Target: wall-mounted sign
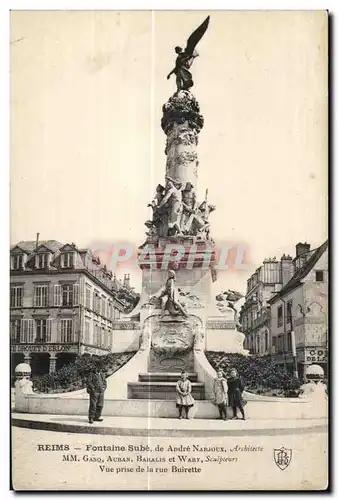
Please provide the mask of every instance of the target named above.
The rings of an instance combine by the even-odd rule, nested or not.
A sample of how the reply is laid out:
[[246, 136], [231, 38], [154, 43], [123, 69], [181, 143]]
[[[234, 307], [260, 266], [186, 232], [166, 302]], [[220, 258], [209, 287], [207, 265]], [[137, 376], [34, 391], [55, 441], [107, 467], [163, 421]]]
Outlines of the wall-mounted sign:
[[75, 345], [49, 344], [38, 345], [28, 344], [24, 344], [20, 345], [11, 345], [11, 352], [14, 353], [26, 352], [31, 353], [40, 353], [61, 352], [73, 352], [78, 353], [78, 346], [74, 344]]
[[325, 363], [327, 360], [327, 348], [315, 347], [313, 348], [306, 348], [305, 351], [305, 361], [308, 363]]

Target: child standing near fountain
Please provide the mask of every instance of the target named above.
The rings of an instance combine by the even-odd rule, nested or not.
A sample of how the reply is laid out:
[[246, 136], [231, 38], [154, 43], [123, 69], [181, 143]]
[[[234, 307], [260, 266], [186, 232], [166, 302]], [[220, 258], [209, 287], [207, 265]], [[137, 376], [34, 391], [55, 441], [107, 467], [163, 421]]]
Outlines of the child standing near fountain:
[[228, 388], [227, 381], [222, 370], [220, 368], [217, 372], [217, 376], [214, 380], [214, 396], [215, 398], [214, 403], [218, 406], [219, 412], [219, 419], [227, 420], [227, 408]]
[[181, 419], [183, 418], [182, 414], [184, 408], [185, 412], [186, 419], [189, 419], [189, 412], [190, 408], [194, 405], [194, 400], [191, 394], [192, 388], [190, 380], [188, 378], [186, 371], [183, 370], [181, 373], [181, 377], [178, 381], [176, 387], [177, 398], [176, 401], [176, 405], [179, 410], [179, 418]]
[[230, 372], [230, 376], [227, 381], [228, 387], [228, 392], [229, 404], [232, 408], [233, 412], [233, 419], [237, 419], [237, 409], [239, 409], [242, 415], [242, 419], [245, 420], [244, 405], [245, 404], [242, 397], [242, 393], [244, 389], [242, 382], [239, 377], [237, 370], [233, 368]]

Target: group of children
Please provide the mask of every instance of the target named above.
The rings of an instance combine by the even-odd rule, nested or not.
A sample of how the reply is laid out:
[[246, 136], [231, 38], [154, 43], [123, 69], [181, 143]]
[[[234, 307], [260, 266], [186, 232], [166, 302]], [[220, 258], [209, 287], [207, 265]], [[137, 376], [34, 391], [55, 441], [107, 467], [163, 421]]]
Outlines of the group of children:
[[[227, 408], [228, 404], [232, 408], [233, 414], [232, 419], [237, 419], [237, 409], [239, 409], [242, 415], [242, 419], [245, 420], [244, 405], [242, 394], [244, 388], [236, 369], [231, 369], [229, 379], [225, 378], [223, 371], [220, 368], [217, 373], [217, 376], [214, 381], [214, 403], [218, 406], [219, 412], [219, 419], [227, 420]], [[179, 411], [179, 418], [182, 419], [184, 409], [186, 419], [189, 419], [189, 410], [194, 404], [194, 399], [191, 394], [192, 390], [191, 382], [189, 380], [186, 371], [182, 371], [180, 380], [177, 382], [176, 389], [177, 394], [176, 405]]]

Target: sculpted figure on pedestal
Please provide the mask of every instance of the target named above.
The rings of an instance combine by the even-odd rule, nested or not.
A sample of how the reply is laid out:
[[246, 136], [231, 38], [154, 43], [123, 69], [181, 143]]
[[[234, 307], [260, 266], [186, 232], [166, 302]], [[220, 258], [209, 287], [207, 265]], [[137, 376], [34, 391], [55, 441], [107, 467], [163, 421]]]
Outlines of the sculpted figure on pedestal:
[[182, 235], [181, 224], [182, 212], [183, 208], [182, 201], [182, 184], [173, 180], [167, 176], [166, 181], [166, 187], [165, 194], [163, 198], [157, 207], [154, 213], [155, 218], [158, 217], [162, 222], [166, 214], [168, 218], [168, 232], [168, 236], [178, 235]]
[[207, 204], [207, 195], [208, 191], [207, 189], [205, 199], [202, 203], [198, 204], [196, 208], [190, 211], [190, 215], [188, 219], [185, 224], [184, 228], [185, 234], [194, 235], [198, 236], [204, 239], [209, 239], [210, 225], [209, 220], [209, 214], [215, 210], [215, 206]]
[[159, 295], [151, 297], [149, 300], [150, 303], [155, 303], [161, 301], [161, 318], [163, 318], [166, 310], [170, 313], [168, 314], [175, 316], [180, 315], [188, 318], [188, 313], [180, 302], [178, 297], [179, 295], [175, 285], [176, 276], [175, 271], [169, 269], [168, 274], [165, 286], [161, 291]]
[[195, 47], [202, 37], [207, 29], [209, 24], [209, 15], [202, 24], [192, 33], [188, 39], [185, 51], [180, 47], [175, 47], [175, 51], [177, 55], [175, 67], [168, 75], [167, 78], [168, 80], [172, 74], [176, 74], [176, 79], [177, 91], [182, 90], [189, 90], [194, 85], [191, 73], [189, 70], [195, 58], [198, 57], [198, 53], [195, 51]]
[[196, 204], [196, 196], [193, 184], [189, 182], [187, 182], [185, 187], [182, 192], [182, 199], [183, 209], [181, 227], [185, 235], [186, 232], [186, 227], [190, 218], [194, 211]]
[[153, 216], [152, 221], [148, 221], [144, 224], [149, 228], [147, 235], [150, 236], [161, 236], [165, 235], [165, 227], [164, 229], [165, 221], [165, 211], [158, 208], [164, 198], [165, 192], [165, 188], [160, 184], [158, 184], [155, 195], [152, 201], [148, 206], [152, 208], [153, 212]]
[[[225, 307], [227, 307], [231, 309], [235, 312], [234, 320], [236, 324], [236, 328], [241, 326], [239, 320], [239, 311], [242, 306], [242, 304], [244, 297], [241, 293], [235, 291], [229, 290], [221, 293], [216, 296], [216, 300], [221, 303], [225, 301]], [[218, 305], [219, 309], [222, 304]]]

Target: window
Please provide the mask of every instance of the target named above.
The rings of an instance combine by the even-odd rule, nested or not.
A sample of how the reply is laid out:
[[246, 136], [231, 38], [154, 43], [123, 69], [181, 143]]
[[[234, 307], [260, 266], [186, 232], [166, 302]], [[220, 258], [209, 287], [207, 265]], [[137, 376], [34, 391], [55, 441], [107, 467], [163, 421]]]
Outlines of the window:
[[66, 285], [62, 285], [62, 306], [66, 307], [73, 306], [73, 285], [71, 284], [64, 284]]
[[86, 294], [85, 298], [86, 308], [88, 309], [92, 309], [92, 293], [91, 289], [87, 284], [86, 289]]
[[12, 267], [13, 270], [18, 270], [23, 268], [23, 255], [15, 255], [11, 257]]
[[283, 307], [282, 305], [278, 307], [277, 312], [277, 326], [279, 327], [283, 325]]
[[23, 307], [23, 286], [21, 285], [13, 285], [15, 286], [11, 286], [10, 303], [10, 307], [15, 308], [19, 308]]
[[324, 271], [316, 271], [316, 282], [323, 282], [324, 280]]
[[277, 341], [277, 348], [279, 353], [283, 352], [284, 348], [283, 343], [283, 335], [279, 335]]
[[34, 302], [34, 306], [37, 307], [48, 307], [48, 293], [49, 289], [48, 285], [35, 285]]
[[100, 337], [99, 330], [99, 326], [100, 325], [96, 324], [94, 326], [94, 337], [93, 341], [94, 345], [98, 346], [99, 344], [99, 335]]
[[67, 343], [74, 342], [73, 327], [73, 320], [71, 319], [61, 319], [60, 324], [60, 342], [65, 343]]
[[66, 283], [61, 285], [55, 285], [54, 292], [54, 305], [60, 307], [71, 307], [79, 305], [79, 284], [74, 284]]
[[33, 319], [23, 319], [21, 325], [21, 335], [20, 342], [23, 343], [32, 343], [34, 340], [34, 323]]
[[74, 265], [74, 253], [64, 253], [62, 254], [61, 255], [61, 267], [66, 268], [72, 268]]
[[287, 337], [287, 351], [292, 351], [292, 341], [291, 332], [288, 332]]
[[90, 320], [87, 320], [86, 318], [85, 323], [84, 341], [84, 342], [88, 344], [90, 344]]
[[10, 322], [10, 331], [11, 341], [16, 343], [20, 342], [21, 332], [21, 328], [22, 320], [20, 319], [12, 319]]
[[95, 292], [94, 294], [94, 298], [93, 309], [95, 313], [100, 314], [100, 298], [98, 292]]
[[290, 299], [287, 303], [287, 316], [286, 321], [289, 325], [291, 323], [292, 317], [292, 313], [293, 301], [291, 300]]
[[265, 335], [265, 352], [269, 350], [269, 342], [268, 333], [266, 330]]
[[112, 346], [112, 332], [109, 328], [107, 338], [107, 347], [111, 348]]
[[41, 269], [46, 268], [48, 263], [48, 254], [44, 253], [36, 255], [36, 268]]
[[105, 327], [102, 327], [101, 330], [101, 341], [100, 343], [101, 347], [105, 347], [106, 343], [106, 331]]
[[35, 341], [40, 343], [44, 343], [51, 342], [51, 319], [37, 319], [36, 322], [36, 337]]
[[101, 299], [101, 303], [102, 307], [101, 312], [102, 316], [106, 317], [106, 301], [105, 297], [102, 297]]

